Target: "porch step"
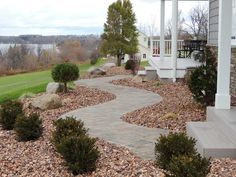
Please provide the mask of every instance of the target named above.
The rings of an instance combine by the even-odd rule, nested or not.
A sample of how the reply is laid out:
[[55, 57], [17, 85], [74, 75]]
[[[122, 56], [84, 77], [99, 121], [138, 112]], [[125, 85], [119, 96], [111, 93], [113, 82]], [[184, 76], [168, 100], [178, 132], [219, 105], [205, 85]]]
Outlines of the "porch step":
[[149, 81], [150, 80], [157, 80], [158, 78], [157, 71], [154, 67], [150, 66], [146, 67], [145, 66], [146, 76]]
[[219, 131], [212, 122], [189, 122], [191, 123], [187, 123], [187, 134], [197, 140], [196, 147], [201, 155], [205, 157], [214, 157], [218, 158], [227, 157], [236, 158], [236, 142], [232, 142], [226, 135]]
[[231, 141], [236, 143], [236, 108], [233, 108], [229, 110], [222, 110], [216, 109], [213, 107], [208, 107], [207, 110], [207, 121], [213, 123], [216, 128], [222, 133], [226, 135]]
[[146, 76], [146, 71], [144, 70], [139, 70], [137, 74], [137, 75], [142, 76]]

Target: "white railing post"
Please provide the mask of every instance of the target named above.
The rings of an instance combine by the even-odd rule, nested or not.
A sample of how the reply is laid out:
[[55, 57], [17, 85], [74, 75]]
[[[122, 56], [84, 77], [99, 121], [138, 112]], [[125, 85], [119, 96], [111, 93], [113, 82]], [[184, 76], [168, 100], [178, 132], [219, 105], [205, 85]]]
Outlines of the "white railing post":
[[151, 36], [150, 39], [150, 44], [151, 56], [152, 59], [153, 55], [153, 49], [154, 48], [153, 44], [154, 46], [153, 41], [153, 36]]
[[176, 75], [177, 59], [177, 44], [178, 28], [178, 0], [172, 0], [172, 73], [173, 71], [172, 76], [173, 82], [176, 82]]
[[165, 49], [165, 33], [164, 35], [165, 31], [165, 0], [161, 0], [161, 4], [160, 17], [160, 59], [162, 60], [164, 59]]
[[218, 49], [218, 68], [217, 85], [217, 89], [216, 100], [215, 105], [216, 109], [230, 109], [231, 104], [230, 87], [230, 74], [231, 52], [231, 44], [232, 22], [232, 0], [220, 0], [219, 3], [219, 24]]

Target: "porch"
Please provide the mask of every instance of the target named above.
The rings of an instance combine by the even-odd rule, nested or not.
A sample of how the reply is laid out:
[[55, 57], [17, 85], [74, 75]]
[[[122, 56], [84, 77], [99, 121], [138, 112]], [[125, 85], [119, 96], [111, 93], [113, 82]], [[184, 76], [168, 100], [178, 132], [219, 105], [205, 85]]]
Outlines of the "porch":
[[[191, 122], [187, 124], [187, 131], [188, 135], [194, 137], [197, 141], [197, 149], [203, 156], [210, 157], [229, 157], [236, 158], [236, 136], [235, 138], [236, 128], [235, 126], [236, 122], [235, 118], [236, 116], [236, 108], [231, 108], [230, 81], [231, 48], [232, 16], [232, 0], [219, 0], [219, 18], [218, 22], [219, 24], [218, 32], [218, 62], [217, 89], [215, 107], [211, 107], [207, 109], [207, 122]], [[161, 16], [160, 21], [160, 55], [152, 57], [149, 61], [152, 67], [157, 70], [158, 75], [172, 79], [173, 82], [176, 82], [176, 78], [183, 77], [183, 71], [185, 68], [199, 65], [191, 59], [179, 59], [177, 53], [179, 47], [177, 37], [178, 31], [177, 27], [178, 21], [178, 2], [182, 0], [172, 0], [172, 27], [173, 25], [171, 44], [171, 56], [166, 55], [165, 35], [165, 0], [160, 0], [161, 11], [160, 12]], [[151, 51], [153, 51], [153, 45], [151, 45]]]
[[[172, 77], [173, 69], [171, 66], [172, 60], [171, 56], [166, 55], [163, 60], [158, 56], [155, 56], [149, 59], [149, 64], [153, 67], [151, 68], [155, 69], [159, 79], [171, 79]], [[176, 79], [180, 79], [184, 78], [185, 74], [186, 74], [187, 68], [193, 68], [201, 65], [202, 64], [198, 62], [193, 59], [189, 58], [177, 58], [176, 67]]]
[[[161, 41], [159, 40], [152, 40], [151, 45], [151, 54], [149, 59], [149, 63], [156, 72], [157, 74], [159, 79], [172, 79], [173, 75], [173, 69], [172, 64], [173, 60], [172, 53], [172, 40], [165, 40], [164, 43], [164, 58], [161, 57]], [[197, 67], [201, 65], [202, 64], [197, 61], [195, 61], [192, 57], [192, 53], [195, 51], [202, 51], [203, 49], [203, 45], [200, 45], [202, 41], [190, 40], [178, 40], [177, 43], [177, 49], [176, 70], [176, 79], [180, 79], [184, 78], [188, 68], [193, 68]], [[195, 44], [198, 43], [200, 44], [198, 45]]]

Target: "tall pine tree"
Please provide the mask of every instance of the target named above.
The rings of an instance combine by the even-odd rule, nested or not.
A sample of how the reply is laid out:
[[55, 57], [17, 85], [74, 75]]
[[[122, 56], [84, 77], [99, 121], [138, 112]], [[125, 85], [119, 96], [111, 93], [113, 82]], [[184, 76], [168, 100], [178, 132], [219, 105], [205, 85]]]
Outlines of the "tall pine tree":
[[135, 25], [136, 21], [135, 14], [133, 11], [132, 5], [130, 1], [131, 0], [117, 0], [117, 1], [110, 5], [108, 9], [108, 14], [106, 23], [104, 25], [104, 32], [101, 37], [102, 37], [102, 44], [101, 49], [102, 53], [117, 56], [117, 65], [120, 66], [121, 64], [121, 60], [124, 54], [128, 54], [132, 55], [138, 52], [138, 34], [137, 29]]

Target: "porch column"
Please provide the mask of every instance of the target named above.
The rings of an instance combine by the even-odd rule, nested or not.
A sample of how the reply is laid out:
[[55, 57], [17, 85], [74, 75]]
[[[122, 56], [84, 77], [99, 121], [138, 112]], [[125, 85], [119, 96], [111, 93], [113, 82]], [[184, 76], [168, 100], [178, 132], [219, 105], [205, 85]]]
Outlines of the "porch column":
[[177, 44], [178, 28], [178, 0], [172, 0], [172, 73], [173, 71], [172, 76], [173, 82], [176, 82], [176, 74], [177, 58]]
[[151, 34], [150, 39], [150, 50], [151, 56], [150, 56], [152, 59], [153, 55], [153, 34]]
[[219, 3], [219, 24], [218, 49], [218, 68], [217, 85], [217, 89], [216, 100], [215, 105], [216, 109], [230, 109], [231, 100], [230, 91], [230, 75], [231, 53], [231, 44], [232, 22], [232, 0], [220, 0]]
[[162, 60], [164, 59], [165, 49], [165, 0], [161, 0], [161, 4], [160, 17], [160, 59]]

